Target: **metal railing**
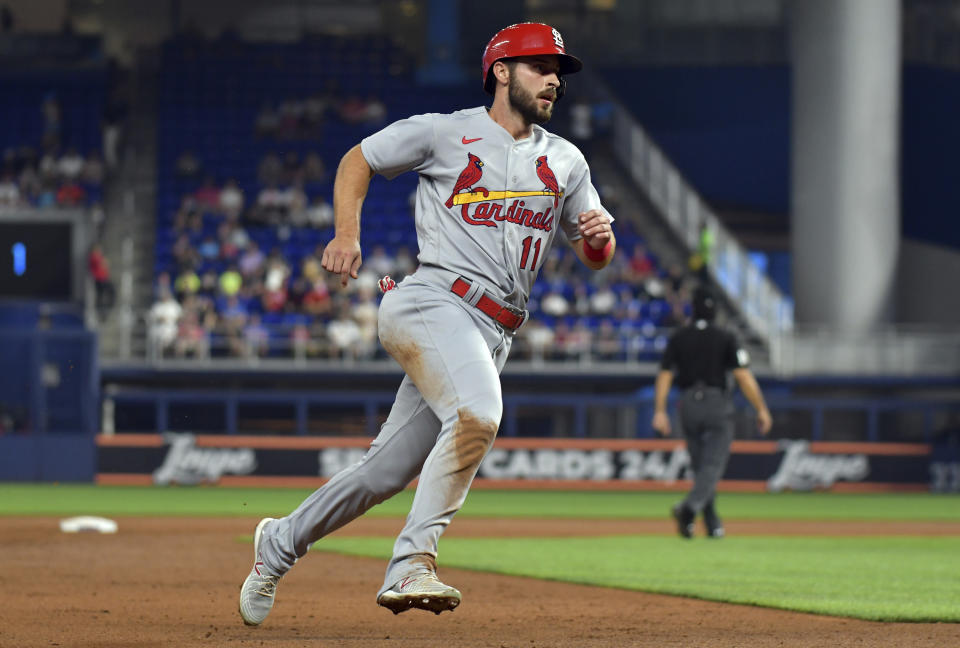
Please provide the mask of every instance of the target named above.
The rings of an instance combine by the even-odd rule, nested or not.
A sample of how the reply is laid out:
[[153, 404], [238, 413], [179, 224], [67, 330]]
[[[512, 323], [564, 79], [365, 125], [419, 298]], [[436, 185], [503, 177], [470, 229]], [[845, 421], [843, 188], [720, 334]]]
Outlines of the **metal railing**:
[[615, 102], [614, 153], [683, 242], [692, 250], [697, 248], [700, 224], [704, 223], [714, 233], [715, 251], [707, 266], [711, 276], [739, 309], [750, 327], [759, 335], [770, 350], [770, 372], [781, 377], [816, 374], [829, 375], [916, 376], [960, 376], [960, 329], [943, 327], [894, 325], [869, 333], [847, 333], [823, 327], [798, 327], [794, 320], [794, 305], [753, 262], [735, 236], [726, 229], [716, 215], [624, 106]]
[[614, 151], [635, 182], [644, 189], [652, 202], [683, 242], [692, 250], [697, 248], [701, 223], [713, 233], [715, 252], [708, 261], [709, 272], [741, 311], [750, 327], [766, 340], [793, 328], [793, 304], [753, 262], [735, 236], [729, 232], [706, 202], [690, 185], [676, 167], [635, 120], [624, 106], [615, 101]]

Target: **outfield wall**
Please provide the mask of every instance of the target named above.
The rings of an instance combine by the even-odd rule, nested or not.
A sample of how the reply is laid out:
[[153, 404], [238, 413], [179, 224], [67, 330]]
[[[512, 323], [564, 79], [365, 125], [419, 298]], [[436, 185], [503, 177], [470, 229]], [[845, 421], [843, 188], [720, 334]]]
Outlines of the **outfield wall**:
[[[225, 486], [257, 486], [318, 487], [340, 470], [360, 460], [369, 446], [370, 438], [284, 437], [204, 435], [170, 433], [162, 435], [123, 434], [98, 436], [97, 483], [107, 485], [219, 484]], [[735, 441], [726, 473], [720, 484], [720, 491], [763, 492], [826, 490], [841, 492], [875, 492], [960, 491], [960, 456], [955, 445], [951, 454], [936, 444], [812, 442], [804, 440]], [[541, 439], [499, 438], [481, 465], [474, 487], [483, 488], [582, 490], [687, 490], [691, 484], [689, 457], [681, 440], [590, 439]]]

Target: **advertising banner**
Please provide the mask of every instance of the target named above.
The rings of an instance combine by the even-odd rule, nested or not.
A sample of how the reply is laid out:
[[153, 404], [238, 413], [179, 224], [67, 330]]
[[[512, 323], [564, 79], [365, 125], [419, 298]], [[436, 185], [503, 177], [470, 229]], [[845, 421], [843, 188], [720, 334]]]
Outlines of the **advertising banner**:
[[[371, 440], [363, 437], [273, 437], [171, 433], [99, 435], [98, 439], [98, 484], [220, 484], [224, 485], [317, 487], [345, 467], [362, 460]], [[687, 490], [693, 475], [683, 440], [571, 439], [536, 439], [499, 438], [479, 468], [474, 487], [524, 489]], [[922, 491], [931, 489], [931, 448], [928, 444], [812, 442], [804, 440], [780, 440], [772, 441], [734, 441], [720, 491], [769, 492], [823, 490], [842, 492]]]

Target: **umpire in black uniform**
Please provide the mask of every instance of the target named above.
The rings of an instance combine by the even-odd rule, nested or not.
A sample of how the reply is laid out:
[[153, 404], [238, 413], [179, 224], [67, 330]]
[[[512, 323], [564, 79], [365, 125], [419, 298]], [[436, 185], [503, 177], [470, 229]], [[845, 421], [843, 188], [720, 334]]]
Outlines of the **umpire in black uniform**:
[[651, 427], [664, 436], [671, 434], [671, 424], [666, 410], [668, 394], [673, 383], [682, 391], [678, 407], [679, 423], [685, 438], [694, 474], [694, 485], [684, 500], [672, 508], [680, 536], [692, 538], [696, 514], [702, 513], [708, 537], [723, 537], [724, 529], [715, 507], [716, 486], [725, 471], [734, 434], [732, 392], [727, 386], [730, 371], [741, 390], [756, 410], [759, 432], [764, 435], [770, 431], [772, 420], [759, 386], [749, 367], [749, 355], [739, 345], [734, 335], [713, 323], [716, 312], [716, 298], [710, 290], [700, 287], [693, 294], [693, 321], [673, 333], [664, 352], [655, 385], [655, 411]]

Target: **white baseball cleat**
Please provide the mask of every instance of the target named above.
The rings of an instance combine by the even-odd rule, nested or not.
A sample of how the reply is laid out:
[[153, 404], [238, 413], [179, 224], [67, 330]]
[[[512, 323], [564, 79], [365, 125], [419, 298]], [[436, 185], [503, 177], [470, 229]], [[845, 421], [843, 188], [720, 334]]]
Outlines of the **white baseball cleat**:
[[406, 577], [378, 596], [377, 603], [397, 614], [406, 610], [416, 608], [431, 611], [438, 614], [445, 610], [453, 610], [460, 604], [461, 596], [459, 591], [440, 582], [436, 575], [431, 572], [423, 572]]
[[246, 625], [255, 626], [260, 624], [265, 620], [273, 606], [276, 588], [281, 576], [271, 574], [265, 566], [260, 556], [259, 545], [263, 531], [267, 523], [274, 520], [273, 518], [264, 518], [257, 525], [254, 535], [254, 545], [255, 561], [252, 569], [242, 585], [239, 603], [239, 612]]

